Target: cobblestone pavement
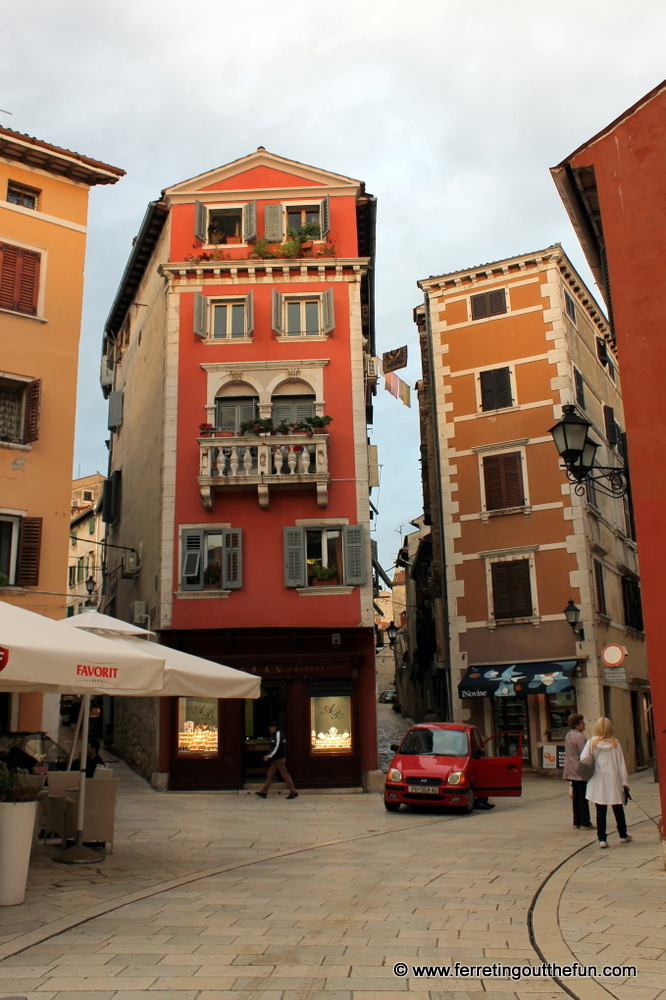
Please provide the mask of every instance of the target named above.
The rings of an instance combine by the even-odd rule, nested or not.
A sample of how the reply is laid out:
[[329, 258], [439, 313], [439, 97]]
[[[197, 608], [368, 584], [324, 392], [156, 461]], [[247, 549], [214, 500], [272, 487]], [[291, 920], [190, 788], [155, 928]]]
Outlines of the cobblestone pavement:
[[[612, 836], [609, 851], [601, 853], [587, 835], [573, 831], [564, 782], [526, 777], [524, 798], [499, 800], [494, 811], [463, 816], [442, 811], [385, 812], [379, 795], [305, 793], [292, 802], [279, 793], [262, 802], [252, 794], [158, 794], [120, 764], [121, 785], [116, 850], [98, 869], [56, 867], [43, 847], [33, 863], [26, 904], [0, 911], [0, 956], [0, 996], [18, 995], [33, 1000], [250, 1000], [378, 1000], [408, 991], [433, 1000], [461, 1000], [489, 992], [494, 1000], [555, 1000], [568, 995], [553, 979], [419, 977], [412, 971], [415, 964], [535, 964], [577, 957], [581, 963], [628, 954], [639, 967], [639, 977], [626, 983], [603, 982], [621, 1000], [652, 1000], [666, 993], [664, 926], [665, 876], [653, 827], [645, 821], [635, 827], [635, 842], [621, 847]], [[654, 813], [657, 807], [656, 789], [646, 774], [631, 779], [634, 798]], [[592, 980], [562, 980], [572, 996], [592, 1000], [610, 994]], [[392, 971], [398, 961], [409, 967], [403, 978]], [[630, 804], [630, 823], [643, 818]]]
[[377, 719], [379, 766], [385, 773], [394, 754], [390, 749], [390, 744], [399, 742], [407, 729], [413, 724], [412, 720], [404, 718], [395, 712], [391, 704], [377, 703]]

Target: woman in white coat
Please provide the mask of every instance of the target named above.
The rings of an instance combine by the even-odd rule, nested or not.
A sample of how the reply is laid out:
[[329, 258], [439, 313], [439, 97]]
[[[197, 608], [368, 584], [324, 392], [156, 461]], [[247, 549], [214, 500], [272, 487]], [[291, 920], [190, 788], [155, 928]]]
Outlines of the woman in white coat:
[[593, 755], [595, 763], [593, 775], [587, 783], [586, 798], [596, 805], [597, 835], [600, 848], [607, 848], [606, 831], [607, 806], [611, 805], [613, 810], [621, 843], [628, 843], [632, 838], [627, 832], [627, 826], [623, 805], [625, 798], [624, 789], [628, 790], [628, 774], [622, 748], [613, 735], [613, 724], [608, 718], [600, 718], [596, 723], [594, 735], [585, 745], [580, 755], [581, 762]]

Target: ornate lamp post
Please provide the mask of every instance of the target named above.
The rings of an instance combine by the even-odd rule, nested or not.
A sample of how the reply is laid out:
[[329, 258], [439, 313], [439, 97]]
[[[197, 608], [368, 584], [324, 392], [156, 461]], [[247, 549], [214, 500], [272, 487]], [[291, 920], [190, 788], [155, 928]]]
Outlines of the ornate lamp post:
[[575, 484], [575, 493], [580, 496], [584, 495], [587, 482], [593, 482], [596, 488], [610, 497], [621, 497], [627, 494], [629, 487], [627, 470], [623, 467], [603, 467], [594, 465], [595, 455], [600, 443], [588, 436], [592, 424], [578, 413], [574, 405], [564, 405], [562, 418], [550, 430], [559, 454], [565, 465], [569, 481]]
[[581, 609], [575, 605], [574, 601], [570, 599], [567, 606], [563, 612], [567, 621], [571, 627], [577, 640], [580, 641], [584, 641], [584, 629], [579, 625], [581, 616]]

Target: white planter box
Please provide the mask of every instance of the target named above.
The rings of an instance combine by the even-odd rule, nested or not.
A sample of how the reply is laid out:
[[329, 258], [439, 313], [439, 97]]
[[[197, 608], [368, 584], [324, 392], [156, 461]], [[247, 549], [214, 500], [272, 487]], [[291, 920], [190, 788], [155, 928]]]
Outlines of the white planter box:
[[0, 906], [20, 905], [24, 901], [32, 839], [37, 805], [36, 801], [14, 803], [0, 802]]

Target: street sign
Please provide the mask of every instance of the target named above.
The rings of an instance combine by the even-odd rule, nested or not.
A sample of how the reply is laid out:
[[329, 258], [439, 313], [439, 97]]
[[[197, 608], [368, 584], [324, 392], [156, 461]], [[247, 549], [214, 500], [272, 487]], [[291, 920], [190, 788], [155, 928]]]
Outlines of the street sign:
[[604, 667], [604, 680], [607, 682], [626, 682], [626, 671], [623, 665], [620, 667]]
[[606, 667], [619, 667], [623, 663], [627, 653], [626, 648], [616, 643], [612, 643], [605, 646], [600, 654], [603, 662]]

